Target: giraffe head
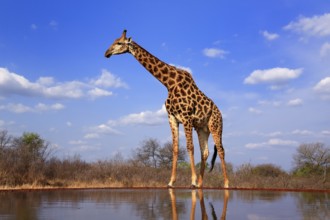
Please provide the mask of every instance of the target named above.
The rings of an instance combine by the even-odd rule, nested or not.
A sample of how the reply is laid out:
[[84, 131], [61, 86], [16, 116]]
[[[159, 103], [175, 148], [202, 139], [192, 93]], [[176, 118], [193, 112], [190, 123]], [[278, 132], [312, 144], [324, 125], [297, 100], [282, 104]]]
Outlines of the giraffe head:
[[124, 53], [129, 52], [129, 45], [131, 42], [131, 38], [126, 38], [126, 30], [124, 30], [120, 38], [116, 39], [113, 44], [109, 47], [105, 53], [105, 57], [109, 58], [112, 55], [120, 54]]

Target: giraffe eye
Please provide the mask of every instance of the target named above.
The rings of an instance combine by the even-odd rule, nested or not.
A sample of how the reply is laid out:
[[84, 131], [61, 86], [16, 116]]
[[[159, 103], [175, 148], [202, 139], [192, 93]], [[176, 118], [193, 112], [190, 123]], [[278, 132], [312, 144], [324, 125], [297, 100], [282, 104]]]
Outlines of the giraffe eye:
[[118, 42], [117, 45], [123, 45], [123, 43], [122, 42]]

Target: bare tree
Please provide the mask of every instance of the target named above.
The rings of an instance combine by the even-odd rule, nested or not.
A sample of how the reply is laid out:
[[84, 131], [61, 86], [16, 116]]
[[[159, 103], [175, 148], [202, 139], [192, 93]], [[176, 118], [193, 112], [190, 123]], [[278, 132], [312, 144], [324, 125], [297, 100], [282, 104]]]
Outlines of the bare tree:
[[8, 151], [12, 137], [9, 135], [8, 134], [7, 130], [1, 130], [0, 133], [0, 184], [3, 184], [4, 180], [8, 174], [8, 171], [7, 166], [8, 168], [10, 164], [8, 161], [9, 156], [10, 156]]
[[297, 149], [297, 151], [293, 158], [296, 171], [297, 171], [303, 174], [319, 173], [323, 173], [325, 179], [326, 177], [326, 171], [330, 164], [330, 148], [325, 146], [323, 143], [311, 143], [307, 144], [301, 144]]
[[[163, 146], [163, 147], [159, 149], [158, 159], [159, 161], [159, 166], [162, 167], [171, 168], [173, 159], [173, 150], [172, 143], [170, 142], [166, 142]], [[185, 149], [179, 147], [178, 152], [178, 163], [183, 162], [185, 161], [186, 153]]]
[[136, 160], [146, 166], [151, 166], [155, 168], [157, 167], [157, 160], [159, 152], [160, 146], [159, 142], [155, 139], [150, 138], [150, 139], [145, 140], [142, 142], [142, 146], [138, 148], [135, 150], [135, 154], [134, 156]]
[[[169, 142], [165, 143], [162, 148], [160, 144], [156, 139], [151, 138], [147, 139], [142, 142], [142, 146], [136, 149], [134, 155], [133, 154], [134, 159], [133, 160], [137, 162], [141, 163], [146, 166], [154, 167], [155, 168], [162, 167], [166, 167], [170, 168], [172, 163], [173, 157], [173, 150], [171, 142]], [[178, 158], [178, 162], [186, 161], [185, 160], [186, 151], [183, 149], [179, 147]]]
[[10, 141], [11, 143], [12, 138], [9, 134], [8, 136], [8, 131], [6, 130], [0, 130], [0, 151], [4, 149], [9, 147]]

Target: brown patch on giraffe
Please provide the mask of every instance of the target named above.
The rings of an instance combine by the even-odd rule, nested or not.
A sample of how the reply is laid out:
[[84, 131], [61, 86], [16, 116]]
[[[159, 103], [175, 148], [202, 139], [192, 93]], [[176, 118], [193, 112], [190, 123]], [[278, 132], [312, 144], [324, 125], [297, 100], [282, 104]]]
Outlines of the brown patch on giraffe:
[[184, 77], [180, 75], [178, 75], [176, 80], [178, 83], [182, 81]]
[[153, 58], [149, 58], [149, 62], [154, 65], [155, 65], [155, 59]]
[[168, 81], [168, 84], [170, 87], [175, 84], [175, 81], [171, 79]]
[[167, 74], [168, 72], [168, 68], [166, 67], [162, 69], [161, 70], [161, 71], [163, 74]]
[[160, 69], [164, 67], [166, 65], [162, 62], [160, 62], [158, 66]]
[[181, 90], [181, 94], [182, 96], [186, 96], [186, 91], [185, 90]]

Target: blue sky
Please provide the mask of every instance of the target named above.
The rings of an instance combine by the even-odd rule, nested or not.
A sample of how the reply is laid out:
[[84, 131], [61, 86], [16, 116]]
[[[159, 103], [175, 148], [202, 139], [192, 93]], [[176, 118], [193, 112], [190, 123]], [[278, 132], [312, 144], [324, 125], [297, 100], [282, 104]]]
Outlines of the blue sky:
[[[167, 117], [163, 104], [167, 96], [166, 88], [156, 80], [129, 54], [104, 59], [104, 52], [125, 28], [134, 41], [165, 62], [190, 71], [200, 89], [218, 105], [224, 115], [224, 129], [223, 140], [226, 151], [226, 160], [237, 166], [249, 162], [253, 164], [272, 163], [287, 169], [292, 168], [292, 156], [299, 144], [307, 142], [321, 142], [330, 145], [330, 2], [322, 0], [310, 0], [228, 1], [128, 1], [111, 3], [111, 1], [30, 1], [2, 0], [0, 6], [0, 129], [5, 129], [17, 137], [25, 131], [36, 132], [49, 141], [59, 157], [66, 157], [78, 154], [83, 159], [90, 161], [110, 158], [119, 153], [128, 158], [133, 150], [146, 138], [156, 138], [162, 143], [171, 140]], [[198, 142], [195, 135], [195, 154], [197, 163], [200, 157]], [[181, 145], [185, 145], [184, 135], [181, 130]]]

